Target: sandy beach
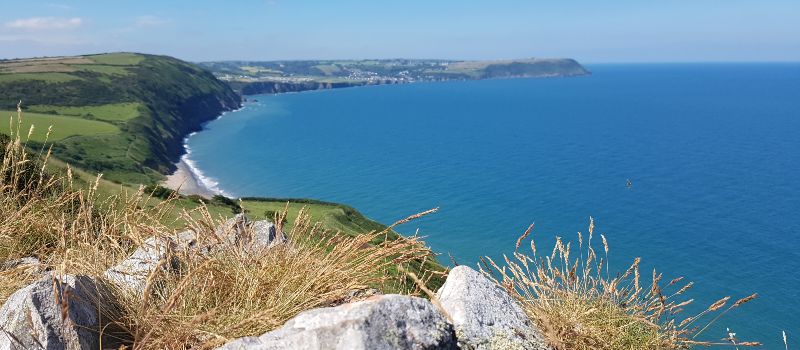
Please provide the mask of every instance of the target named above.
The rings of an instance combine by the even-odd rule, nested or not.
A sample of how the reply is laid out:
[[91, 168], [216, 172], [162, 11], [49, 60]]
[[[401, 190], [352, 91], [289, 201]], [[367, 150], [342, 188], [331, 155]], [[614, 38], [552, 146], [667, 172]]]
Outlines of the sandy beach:
[[184, 195], [198, 195], [209, 198], [219, 193], [207, 188], [202, 184], [182, 158], [176, 165], [178, 169], [172, 174], [167, 176], [167, 179], [162, 184], [162, 186], [175, 190]]

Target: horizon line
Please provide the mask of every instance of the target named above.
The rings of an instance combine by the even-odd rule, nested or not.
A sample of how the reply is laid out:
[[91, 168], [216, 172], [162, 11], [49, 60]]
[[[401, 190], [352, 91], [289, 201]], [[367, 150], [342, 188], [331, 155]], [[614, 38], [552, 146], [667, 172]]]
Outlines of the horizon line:
[[453, 61], [496, 61], [530, 59], [571, 59], [583, 64], [697, 64], [787, 64], [800, 63], [800, 58], [790, 59], [768, 59], [746, 60], [707, 60], [703, 59], [693, 60], [667, 60], [663, 61], [657, 60], [653, 61], [643, 60], [582, 60], [578, 58], [566, 56], [561, 57], [549, 56], [533, 56], [510, 58], [483, 58], [479, 59], [443, 58], [375, 57], [349, 58], [267, 58], [259, 59], [245, 58], [223, 59], [203, 59], [199, 60], [183, 58], [176, 55], [165, 54], [161, 53], [149, 53], [133, 51], [105, 51], [103, 52], [98, 52], [70, 55], [52, 55], [21, 57], [0, 57], [0, 60], [18, 60], [86, 56], [119, 53], [128, 53], [150, 55], [167, 56], [176, 58], [193, 63], [224, 62], [235, 62], [239, 61], [250, 62], [308, 61], [348, 61], [371, 60], [430, 60]]

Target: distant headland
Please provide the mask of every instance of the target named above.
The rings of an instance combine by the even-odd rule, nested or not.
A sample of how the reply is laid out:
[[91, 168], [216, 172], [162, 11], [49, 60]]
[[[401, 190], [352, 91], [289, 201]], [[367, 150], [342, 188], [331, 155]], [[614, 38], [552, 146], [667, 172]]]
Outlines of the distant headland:
[[277, 93], [371, 85], [458, 80], [472, 80], [506, 78], [530, 78], [578, 76], [591, 73], [575, 60], [566, 58], [527, 58], [525, 59], [473, 61], [432, 59], [376, 59], [354, 60], [311, 60], [289, 61], [228, 61], [200, 62], [200, 66], [209, 70], [219, 79], [225, 81], [236, 91], [244, 95], [267, 93]]

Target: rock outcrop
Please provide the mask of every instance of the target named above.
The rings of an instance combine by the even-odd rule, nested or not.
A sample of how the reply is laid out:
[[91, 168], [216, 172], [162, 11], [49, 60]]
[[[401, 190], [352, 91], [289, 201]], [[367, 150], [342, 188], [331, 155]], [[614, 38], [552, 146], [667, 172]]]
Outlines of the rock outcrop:
[[171, 268], [175, 263], [172, 257], [172, 253], [176, 250], [177, 246], [176, 242], [170, 237], [151, 237], [144, 242], [130, 257], [117, 265], [108, 269], [105, 273], [105, 277], [112, 283], [121, 288], [136, 293], [142, 293], [147, 279], [151, 272], [155, 270], [160, 264], [165, 268]]
[[37, 271], [41, 271], [41, 263], [39, 259], [34, 257], [23, 257], [25, 258], [16, 259], [0, 263], [0, 271], [21, 268]]
[[243, 214], [237, 214], [235, 217], [228, 220], [216, 230], [215, 235], [222, 242], [216, 249], [236, 248], [248, 253], [254, 254], [286, 242], [287, 238], [283, 232], [278, 232], [276, 226], [268, 220], [264, 220], [252, 222]]
[[0, 309], [0, 349], [20, 350], [35, 349], [96, 349], [100, 347], [99, 330], [101, 326], [97, 307], [100, 296], [100, 287], [89, 277], [68, 275], [61, 277], [47, 276], [15, 292]]
[[445, 283], [437, 293], [440, 304], [452, 318], [458, 339], [459, 346], [464, 349], [548, 349], [541, 335], [536, 329], [523, 310], [507, 292], [478, 272], [466, 266], [459, 266], [451, 270]]
[[316, 309], [304, 312], [289, 321], [281, 328], [264, 334], [259, 337], [247, 337], [234, 340], [220, 348], [224, 350], [331, 349], [351, 350], [370, 349], [380, 350], [409, 349], [457, 349], [453, 328], [431, 303], [424, 299], [414, 297], [397, 295], [384, 295], [370, 298], [364, 301], [328, 308]]
[[213, 251], [234, 249], [251, 254], [256, 254], [287, 241], [285, 234], [278, 232], [274, 224], [266, 220], [253, 222], [249, 221], [243, 214], [239, 214], [218, 227], [213, 237], [205, 242], [199, 242], [197, 234], [191, 230], [180, 232], [171, 236], [150, 237], [125, 260], [106, 271], [105, 276], [110, 282], [119, 287], [134, 293], [142, 293], [148, 277], [156, 268], [160, 267], [168, 270], [177, 268], [176, 254], [184, 253], [190, 250], [196, 250], [201, 254], [207, 254]]

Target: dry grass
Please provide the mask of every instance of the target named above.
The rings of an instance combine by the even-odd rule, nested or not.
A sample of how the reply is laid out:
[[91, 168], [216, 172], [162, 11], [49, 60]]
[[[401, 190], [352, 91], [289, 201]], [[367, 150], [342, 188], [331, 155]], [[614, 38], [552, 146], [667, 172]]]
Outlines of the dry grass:
[[[399, 266], [416, 271], [424, 278], [431, 278], [431, 271], [418, 271], [420, 261], [433, 258], [430, 250], [416, 237], [387, 240], [388, 231], [366, 233], [354, 237], [325, 230], [302, 211], [287, 233], [290, 242], [259, 253], [233, 247], [208, 251], [199, 249], [172, 252], [159, 266], [171, 265], [177, 268], [157, 268], [148, 276], [146, 292], [140, 296], [110, 285], [114, 303], [104, 303], [101, 311], [106, 321], [98, 331], [111, 336], [120, 345], [135, 349], [157, 349], [212, 348], [236, 337], [260, 334], [275, 328], [304, 310], [363, 298], [372, 287], [384, 292], [419, 293], [419, 288], [396, 271]], [[41, 262], [40, 268], [52, 270], [60, 274], [83, 274], [102, 280], [105, 270], [123, 260], [147, 238], [171, 236], [171, 231], [159, 223], [167, 212], [176, 210], [169, 199], [153, 207], [145, 204], [153, 200], [142, 191], [105, 198], [98, 198], [97, 187], [99, 180], [85, 188], [73, 184], [71, 172], [52, 174], [46, 170], [50, 151], [43, 149], [31, 155], [20, 133], [22, 113], [17, 112], [11, 140], [4, 141], [0, 177], [0, 263], [26, 257], [37, 257]], [[196, 233], [199, 247], [213, 246], [221, 241], [216, 229], [226, 218], [213, 218], [204, 205], [192, 211], [182, 211], [184, 226]], [[14, 291], [40, 277], [30, 265], [0, 269], [0, 305]], [[420, 216], [416, 215], [397, 223], [403, 223]], [[280, 216], [274, 222], [284, 222]]]
[[[549, 254], [538, 251], [534, 241], [530, 242], [531, 256], [515, 251], [512, 258], [505, 257], [505, 263], [502, 267], [489, 258], [483, 259], [483, 271], [518, 299], [526, 312], [537, 324], [552, 347], [557, 350], [594, 349], [683, 349], [694, 345], [707, 346], [717, 345], [758, 346], [757, 342], [744, 342], [732, 337], [721, 342], [697, 341], [700, 335], [726, 313], [755, 298], [755, 294], [741, 299], [725, 308], [730, 298], [725, 297], [695, 316], [681, 317], [681, 311], [694, 300], [681, 299], [694, 283], [685, 283], [681, 277], [665, 283], [662, 275], [653, 270], [651, 279], [646, 282], [639, 272], [640, 259], [636, 259], [624, 273], [611, 276], [608, 266], [608, 241], [601, 234], [602, 248], [600, 254], [593, 248], [594, 222], [590, 219], [587, 242], [579, 232], [577, 248], [557, 238], [554, 248]], [[518, 250], [523, 240], [530, 234], [531, 226], [519, 239], [516, 246]]]
[[[225, 249], [206, 255], [193, 253], [179, 254], [181, 269], [179, 274], [158, 271], [147, 279], [153, 282], [145, 296], [128, 296], [123, 303], [125, 317], [119, 325], [128, 330], [136, 349], [212, 348], [232, 338], [260, 334], [278, 327], [302, 311], [358, 299], [358, 292], [374, 287], [383, 290], [395, 285], [390, 271], [392, 267], [423, 257], [430, 252], [415, 238], [386, 241], [376, 245], [371, 242], [386, 232], [376, 232], [350, 237], [326, 231], [309, 221], [306, 214], [302, 213], [289, 233], [290, 243], [278, 246], [259, 254], [236, 249]], [[215, 221], [204, 211], [199, 220], [191, 219], [191, 228], [208, 242], [216, 240], [213, 230]], [[413, 293], [409, 286], [404, 292]]]
[[[32, 256], [40, 260], [40, 269], [58, 270], [65, 273], [77, 273], [97, 275], [126, 256], [133, 247], [155, 232], [164, 232], [159, 223], [167, 204], [143, 210], [147, 198], [142, 192], [98, 199], [97, 182], [81, 188], [73, 183], [73, 178], [69, 168], [63, 173], [51, 173], [46, 169], [51, 150], [43, 148], [34, 153], [30, 153], [21, 133], [22, 115], [19, 110], [10, 127], [12, 131], [10, 140], [0, 134], [0, 213], [0, 264]], [[14, 290], [36, 278], [36, 274], [28, 273], [30, 266], [20, 266], [12, 269], [0, 269], [0, 302], [4, 301]]]
[[39, 192], [36, 185], [33, 191], [13, 196], [3, 193], [0, 205], [6, 214], [0, 221], [0, 261], [7, 261], [24, 257], [35, 257], [39, 259], [43, 268], [56, 269], [65, 273], [77, 273], [97, 275], [128, 255], [130, 251], [148, 237], [166, 229], [158, 223], [164, 212], [164, 205], [147, 210], [143, 204], [148, 198], [142, 191], [102, 199], [97, 198], [96, 186], [74, 191], [69, 184], [63, 187], [56, 185], [63, 179], [45, 174], [43, 183], [53, 187], [47, 192]]

